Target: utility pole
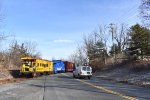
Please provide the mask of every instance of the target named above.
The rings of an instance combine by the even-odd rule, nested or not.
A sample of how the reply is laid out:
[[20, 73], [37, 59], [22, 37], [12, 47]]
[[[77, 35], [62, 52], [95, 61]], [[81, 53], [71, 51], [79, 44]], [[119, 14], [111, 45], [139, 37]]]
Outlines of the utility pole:
[[105, 47], [104, 51], [105, 49], [104, 54], [104, 63], [106, 66], [106, 54], [107, 50], [106, 43], [106, 39], [104, 40], [105, 42]]
[[111, 23], [110, 26], [110, 31], [112, 35], [112, 39], [113, 49], [113, 54], [114, 52], [113, 57], [113, 67], [116, 62], [116, 60], [115, 47], [114, 38], [115, 30], [114, 25], [116, 24]]

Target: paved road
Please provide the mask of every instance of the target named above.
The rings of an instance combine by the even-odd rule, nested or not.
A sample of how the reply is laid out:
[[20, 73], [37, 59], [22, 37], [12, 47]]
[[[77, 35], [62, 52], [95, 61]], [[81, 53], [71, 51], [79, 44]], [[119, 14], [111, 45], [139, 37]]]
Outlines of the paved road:
[[65, 74], [58, 74], [46, 76], [43, 76], [33, 80], [24, 81], [20, 83], [14, 83], [2, 85], [0, 87], [0, 100], [137, 100], [135, 99], [144, 100], [150, 100], [150, 89], [140, 87], [118, 83], [113, 82], [104, 80], [101, 80], [93, 77], [93, 78], [89, 80], [87, 79], [73, 79], [71, 73], [67, 73]]

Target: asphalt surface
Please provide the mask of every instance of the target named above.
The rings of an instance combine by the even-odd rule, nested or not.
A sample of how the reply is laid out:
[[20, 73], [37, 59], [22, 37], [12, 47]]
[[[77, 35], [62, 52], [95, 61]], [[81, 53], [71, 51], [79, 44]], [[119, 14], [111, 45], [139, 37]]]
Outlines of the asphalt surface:
[[64, 73], [62, 74], [56, 74], [47, 76], [43, 76], [32, 80], [23, 81], [19, 83], [12, 83], [0, 85], [0, 100], [137, 100], [135, 99], [142, 100], [150, 100], [150, 89], [136, 86], [131, 85], [127, 85], [110, 81], [97, 79], [98, 78], [93, 77], [89, 80], [90, 79], [75, 79], [72, 77], [72, 73]]

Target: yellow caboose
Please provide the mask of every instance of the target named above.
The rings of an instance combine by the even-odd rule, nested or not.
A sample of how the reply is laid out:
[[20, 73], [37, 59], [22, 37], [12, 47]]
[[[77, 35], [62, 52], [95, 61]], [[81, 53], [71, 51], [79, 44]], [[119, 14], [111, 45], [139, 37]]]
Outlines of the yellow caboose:
[[22, 59], [22, 65], [20, 70], [20, 74], [23, 75], [32, 75], [33, 77], [37, 76], [41, 74], [45, 74], [43, 73], [49, 74], [53, 72], [53, 62], [51, 61], [41, 59], [37, 59], [29, 57], [20, 58]]

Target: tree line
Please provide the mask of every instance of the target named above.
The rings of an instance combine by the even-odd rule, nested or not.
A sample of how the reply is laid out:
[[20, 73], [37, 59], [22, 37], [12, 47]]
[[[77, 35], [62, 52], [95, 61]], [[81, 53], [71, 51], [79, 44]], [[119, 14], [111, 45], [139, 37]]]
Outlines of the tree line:
[[149, 23], [150, 19], [150, 0], [141, 0], [141, 5], [139, 6], [140, 12], [141, 17], [143, 24], [138, 24], [138, 23], [128, 28], [126, 24], [122, 24], [118, 25], [111, 23], [110, 24], [105, 26], [103, 25], [99, 26], [98, 30], [90, 33], [91, 34], [85, 35], [84, 35], [82, 39], [83, 41], [77, 48], [74, 53], [69, 56], [69, 60], [74, 62], [78, 65], [82, 65], [87, 64], [96, 68], [97, 69], [101, 69], [106, 67], [107, 66], [114, 66], [118, 64], [120, 64], [126, 61], [139, 60], [150, 60], [150, 27]]
[[[35, 58], [41, 58], [41, 55], [39, 51], [38, 53], [36, 46], [37, 48], [37, 44], [34, 42], [29, 41], [25, 41], [21, 43], [16, 40], [12, 40], [9, 44], [10, 45], [6, 48], [1, 48], [0, 55], [0, 61], [1, 67], [10, 68], [18, 68], [20, 67], [22, 62], [21, 63], [21, 58], [24, 57], [29, 56]], [[3, 42], [6, 40], [2, 40]]]
[[[123, 61], [128, 60], [149, 60], [150, 54], [150, 29], [149, 29], [138, 24], [136, 24], [130, 27], [131, 28], [126, 28], [124, 24], [119, 25], [121, 26], [112, 26], [112, 24], [108, 30], [104, 28], [100, 27], [98, 32], [94, 32], [85, 36], [83, 36], [83, 44], [79, 46], [75, 52], [71, 55], [70, 55], [69, 59], [79, 65], [88, 64], [92, 66], [101, 67], [106, 65], [110, 65], [117, 64]], [[108, 32], [108, 34], [105, 33]], [[110, 35], [111, 39], [109, 37]]]

